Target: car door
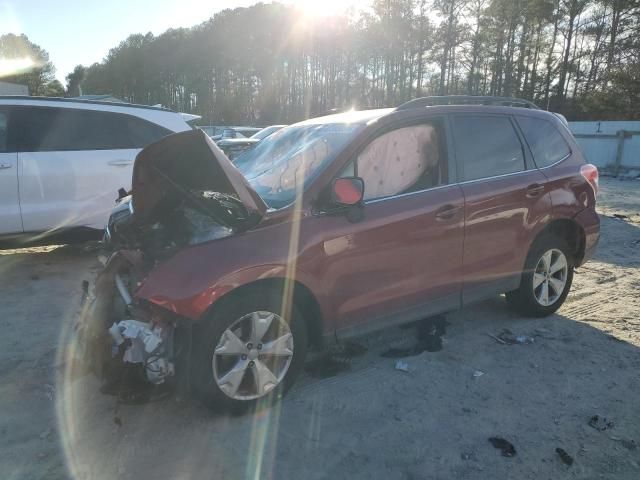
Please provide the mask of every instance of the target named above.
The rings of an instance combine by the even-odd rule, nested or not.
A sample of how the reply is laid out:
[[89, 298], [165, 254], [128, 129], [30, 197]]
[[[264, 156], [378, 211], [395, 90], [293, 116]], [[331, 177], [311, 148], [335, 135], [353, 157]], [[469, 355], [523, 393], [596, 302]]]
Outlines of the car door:
[[[33, 232], [48, 231], [73, 227], [104, 228], [120, 187], [130, 190], [133, 162], [141, 147], [153, 140], [153, 129], [138, 128], [138, 122], [149, 123], [124, 114], [75, 108], [22, 107], [19, 115], [22, 132], [18, 157], [21, 205], [24, 230]], [[155, 138], [159, 138], [169, 131], [154, 125], [158, 129]]]
[[326, 289], [333, 306], [336, 328], [344, 332], [353, 327], [360, 329], [367, 325], [374, 328], [384, 323], [414, 320], [438, 312], [459, 307], [460, 299], [463, 234], [463, 196], [459, 186], [451, 183], [444, 124], [441, 119], [434, 118], [410, 125], [382, 132], [366, 145], [340, 176], [362, 176], [365, 184], [365, 202], [362, 218], [353, 223], [345, 215], [319, 217], [321, 230], [334, 232], [323, 241]]
[[457, 167], [465, 200], [464, 276], [463, 303], [467, 304], [485, 297], [517, 288], [527, 252], [540, 224], [552, 212], [544, 175], [533, 165], [511, 118], [505, 115], [458, 114], [450, 116], [454, 138]]
[[22, 233], [22, 224], [21, 220], [18, 190], [18, 182], [17, 151], [15, 146], [14, 137], [15, 131], [11, 115], [12, 109], [9, 107], [0, 107], [0, 234]]

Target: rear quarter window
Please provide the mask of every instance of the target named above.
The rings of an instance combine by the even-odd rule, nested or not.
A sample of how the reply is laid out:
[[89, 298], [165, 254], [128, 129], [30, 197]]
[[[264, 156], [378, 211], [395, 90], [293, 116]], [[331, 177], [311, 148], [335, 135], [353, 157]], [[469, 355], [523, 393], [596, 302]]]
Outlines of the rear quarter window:
[[571, 149], [560, 133], [552, 123], [545, 120], [536, 118], [518, 116], [517, 121], [532, 152], [536, 165], [540, 168], [552, 165], [565, 158], [571, 153]]
[[467, 181], [519, 172], [525, 170], [525, 161], [521, 143], [510, 119], [505, 116], [471, 115], [454, 115], [452, 119], [457, 162], [459, 167], [462, 171], [462, 180]]

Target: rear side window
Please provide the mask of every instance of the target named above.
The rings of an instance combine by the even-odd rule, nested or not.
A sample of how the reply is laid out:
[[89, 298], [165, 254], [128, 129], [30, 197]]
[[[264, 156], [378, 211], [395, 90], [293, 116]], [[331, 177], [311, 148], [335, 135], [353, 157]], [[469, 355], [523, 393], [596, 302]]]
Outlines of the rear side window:
[[518, 172], [525, 170], [525, 162], [521, 143], [509, 118], [497, 116], [467, 115], [457, 115], [452, 118], [458, 164], [462, 171], [462, 177], [465, 181]]
[[169, 133], [168, 130], [141, 119], [123, 114], [76, 109], [48, 108], [35, 107], [21, 109], [20, 117], [22, 137], [20, 143], [21, 150], [29, 152], [50, 151], [62, 151], [124, 149], [141, 148]]
[[571, 152], [570, 147], [552, 123], [545, 120], [529, 117], [518, 117], [517, 120], [522, 130], [533, 155], [536, 165], [541, 168], [551, 165], [567, 157]]

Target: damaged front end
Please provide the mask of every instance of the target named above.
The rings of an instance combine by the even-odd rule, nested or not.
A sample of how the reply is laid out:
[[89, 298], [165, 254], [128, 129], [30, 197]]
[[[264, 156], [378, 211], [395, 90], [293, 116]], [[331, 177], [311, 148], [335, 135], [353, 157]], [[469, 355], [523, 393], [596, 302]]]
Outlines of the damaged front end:
[[188, 370], [192, 321], [151, 302], [136, 297], [136, 293], [153, 270], [176, 252], [190, 246], [227, 237], [248, 229], [257, 223], [266, 209], [259, 196], [253, 192], [244, 178], [205, 134], [195, 131], [172, 135], [144, 149], [137, 157], [134, 169], [131, 195], [120, 199], [113, 211], [105, 231], [105, 247], [112, 251], [85, 302], [77, 332], [77, 357], [104, 381], [102, 392], [117, 394], [124, 400], [138, 399], [155, 386], [170, 384]]
[[91, 371], [103, 380], [102, 392], [120, 395], [122, 400], [133, 400], [152, 392], [154, 386], [169, 384], [176, 372], [176, 366], [182, 354], [178, 345], [179, 329], [190, 328], [176, 316], [160, 307], [135, 300], [135, 288], [142, 280], [146, 273], [142, 251], [122, 250], [111, 255], [102, 271], [98, 274], [92, 291], [87, 296], [76, 333], [75, 360], [85, 367], [83, 371]]

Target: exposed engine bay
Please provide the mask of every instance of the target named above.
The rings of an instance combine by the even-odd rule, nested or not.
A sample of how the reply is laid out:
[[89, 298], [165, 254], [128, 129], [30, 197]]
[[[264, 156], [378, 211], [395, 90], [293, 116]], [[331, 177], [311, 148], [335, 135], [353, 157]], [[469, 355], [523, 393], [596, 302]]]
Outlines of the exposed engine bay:
[[132, 249], [144, 252], [147, 262], [165, 258], [177, 249], [229, 236], [239, 229], [229, 225], [243, 225], [248, 218], [247, 211], [239, 200], [230, 195], [207, 191], [188, 191], [188, 197], [183, 199], [161, 202], [155, 208], [155, 212], [151, 215], [152, 221], [139, 222], [133, 214], [134, 209], [131, 197], [125, 197], [113, 212], [106, 229], [105, 238], [113, 250], [124, 249]]

